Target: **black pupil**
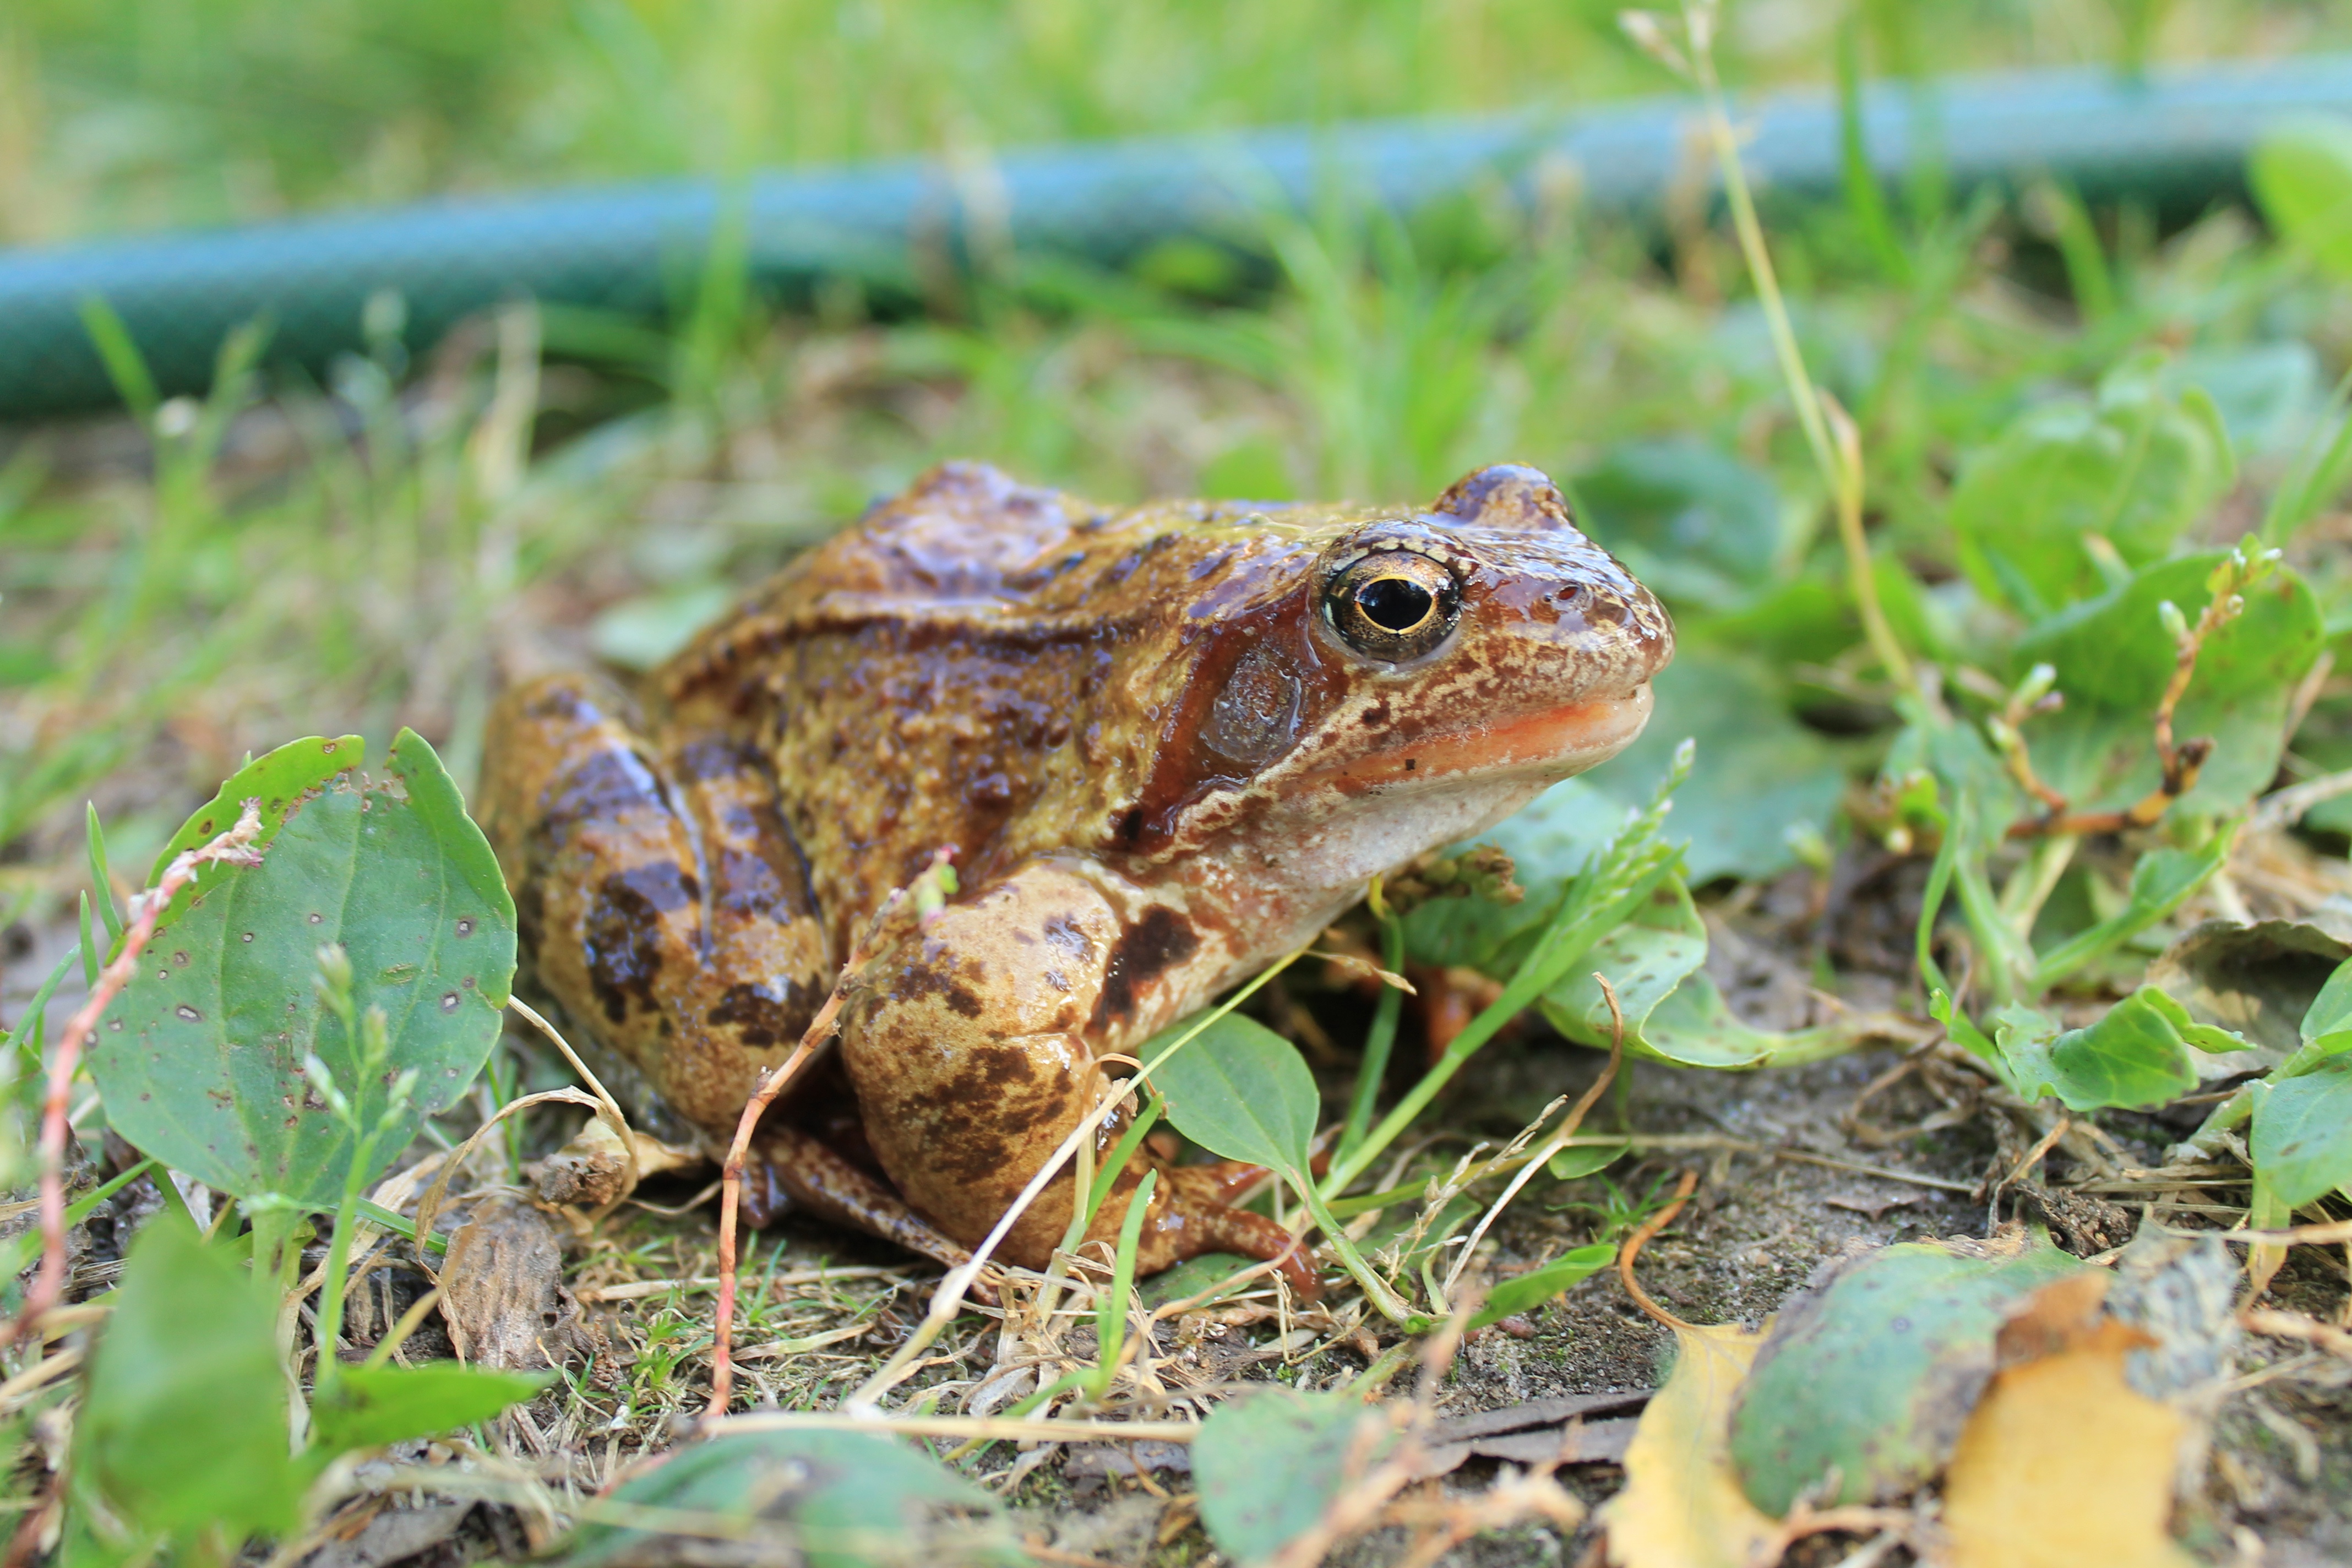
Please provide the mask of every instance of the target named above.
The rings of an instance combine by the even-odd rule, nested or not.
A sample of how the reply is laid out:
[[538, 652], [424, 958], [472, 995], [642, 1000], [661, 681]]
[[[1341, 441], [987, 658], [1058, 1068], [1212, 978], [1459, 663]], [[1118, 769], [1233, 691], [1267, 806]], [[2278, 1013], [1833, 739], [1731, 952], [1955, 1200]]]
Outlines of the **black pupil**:
[[1423, 585], [1401, 576], [1381, 577], [1361, 587], [1356, 595], [1356, 602], [1369, 620], [1391, 633], [1404, 633], [1418, 627], [1430, 616], [1434, 596]]

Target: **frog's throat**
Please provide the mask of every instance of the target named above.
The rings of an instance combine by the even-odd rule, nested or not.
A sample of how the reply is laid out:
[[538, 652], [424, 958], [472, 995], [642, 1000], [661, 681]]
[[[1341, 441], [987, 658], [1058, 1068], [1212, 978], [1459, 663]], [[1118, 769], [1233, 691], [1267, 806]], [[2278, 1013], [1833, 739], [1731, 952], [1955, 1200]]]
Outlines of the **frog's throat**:
[[1354, 759], [1308, 781], [1347, 794], [1391, 792], [1399, 787], [1435, 787], [1447, 781], [1475, 777], [1499, 780], [1517, 774], [1552, 783], [1582, 772], [1619, 753], [1639, 735], [1653, 710], [1653, 693], [1646, 681], [1624, 695], [1597, 699], [1423, 735], [1408, 746]]

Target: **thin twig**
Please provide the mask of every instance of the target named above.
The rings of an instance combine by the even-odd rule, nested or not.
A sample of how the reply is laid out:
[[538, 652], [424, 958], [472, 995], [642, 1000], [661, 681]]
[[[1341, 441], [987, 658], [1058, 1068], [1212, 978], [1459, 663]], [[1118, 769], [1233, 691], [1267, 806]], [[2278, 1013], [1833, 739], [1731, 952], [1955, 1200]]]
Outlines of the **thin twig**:
[[1631, 1235], [1619, 1254], [1618, 1268], [1621, 1282], [1637, 1306], [1659, 1323], [1677, 1331], [1697, 1331], [1695, 1326], [1661, 1308], [1639, 1284], [1633, 1270], [1635, 1261], [1644, 1246], [1676, 1217], [1696, 1189], [1699, 1173], [1694, 1169], [1684, 1170], [1670, 1204], [1645, 1221]]
[[[2206, 641], [2244, 611], [2242, 590], [2258, 579], [2276, 552], [2264, 552], [2249, 559], [2240, 552], [2222, 564], [2210, 581], [2211, 593], [2196, 623], [2175, 632], [2175, 664], [2155, 711], [2152, 732], [2159, 767], [2158, 786], [2123, 810], [2072, 814], [2057, 791], [2037, 792], [2046, 809], [2039, 817], [2020, 818], [2007, 828], [2010, 838], [2115, 832], [2151, 826], [2193, 788], [2216, 743], [2210, 736], [2174, 742], [2176, 709], [2189, 688]], [[2021, 778], [2032, 773], [2021, 731], [2015, 734], [2013, 769], [2021, 769]], [[2174, 626], [2180, 626], [2168, 603], [2163, 607]]]
[[[705, 1419], [723, 1417], [731, 1399], [733, 1374], [732, 1333], [737, 1287], [738, 1237], [741, 1184], [751, 1142], [761, 1117], [814, 1053], [832, 1038], [839, 1013], [887, 924], [908, 896], [906, 889], [894, 889], [869, 920], [846, 957], [832, 990], [787, 1059], [763, 1076], [747, 1102], [722, 1165], [718, 1247], [718, 1287], [712, 1349], [712, 1387]], [[929, 866], [918, 877], [937, 877], [952, 857], [952, 849], [935, 850]]]
[[262, 854], [249, 847], [261, 829], [258, 798], [244, 800], [238, 822], [206, 844], [175, 856], [154, 888], [131, 898], [131, 920], [121, 940], [121, 951], [100, 973], [88, 998], [60, 1035], [48, 1068], [40, 1141], [40, 1207], [43, 1249], [40, 1269], [18, 1315], [0, 1331], [0, 1350], [12, 1344], [56, 1302], [63, 1285], [66, 1249], [63, 1156], [69, 1130], [68, 1101], [82, 1047], [92, 1039], [99, 1018], [132, 977], [141, 953], [173, 898], [208, 862], [258, 866]]

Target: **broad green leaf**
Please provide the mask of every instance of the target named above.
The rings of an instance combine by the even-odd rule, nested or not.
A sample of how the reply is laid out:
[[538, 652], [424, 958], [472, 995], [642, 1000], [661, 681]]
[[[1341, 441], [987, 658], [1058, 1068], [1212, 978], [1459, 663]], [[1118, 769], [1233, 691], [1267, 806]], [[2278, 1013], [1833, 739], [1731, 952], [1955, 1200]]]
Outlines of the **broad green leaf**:
[[[992, 1496], [907, 1444], [872, 1433], [800, 1430], [772, 1430], [723, 1435], [657, 1456], [609, 1493], [614, 1504], [728, 1521], [787, 1561], [796, 1553], [814, 1568], [943, 1568], [950, 1563], [1023, 1563], [998, 1523], [1000, 1506]], [[654, 1530], [592, 1521], [583, 1526], [561, 1562], [580, 1568], [609, 1563], [698, 1561], [708, 1543], [692, 1536], [664, 1536]]]
[[1644, 1026], [1659, 1005], [1704, 963], [1707, 949], [1706, 930], [1681, 878], [1668, 877], [1626, 921], [1595, 942], [1575, 972], [1547, 993], [1543, 1000], [1548, 1016], [1571, 1038], [1605, 1048], [1611, 1043], [1613, 1026], [1608, 1002], [1594, 973], [1606, 977], [1615, 993], [1625, 1021], [1628, 1048], [1648, 1047]]
[[2176, 392], [2193, 386], [2209, 395], [2234, 449], [2242, 454], [2273, 453], [2288, 448], [2307, 428], [2315, 412], [2324, 405], [2326, 390], [2317, 354], [2309, 343], [2293, 338], [2189, 351], [2168, 367], [2164, 385]]
[[2287, 242], [2313, 257], [2322, 268], [2338, 279], [2352, 279], [2352, 123], [2340, 119], [2314, 117], [2272, 130], [2257, 146], [2249, 164], [2249, 179], [2265, 217]]
[[1782, 1308], [1753, 1364], [1732, 1416], [1730, 1451], [1747, 1498], [1769, 1515], [1784, 1516], [1801, 1494], [1822, 1506], [1864, 1503], [1906, 1495], [1939, 1470], [1994, 1368], [1994, 1340], [2007, 1307], [2049, 1281], [2086, 1266], [2042, 1240], [2011, 1251], [1996, 1243], [1895, 1245], [1840, 1265], [1827, 1283]]
[[2203, 847], [2193, 851], [2166, 848], [2145, 853], [2135, 865], [2124, 909], [2053, 949], [2036, 964], [2033, 980], [2037, 991], [2048, 988], [2171, 914], [2218, 870], [2227, 858], [2232, 835], [2226, 831], [2214, 833]]
[[2194, 1088], [2199, 1079], [2190, 1047], [2211, 1053], [2242, 1050], [2246, 1043], [2223, 1029], [2196, 1023], [2179, 1001], [2154, 986], [2143, 986], [2089, 1027], [2062, 1031], [2049, 1016], [2025, 1007], [2009, 1007], [1995, 1015], [2001, 1064], [2013, 1091], [2029, 1100], [2052, 1092], [2071, 1110], [2159, 1105]]
[[2274, 1197], [2292, 1210], [2314, 1202], [2328, 1192], [2352, 1184], [2352, 1055], [2336, 1054], [2317, 1062], [2308, 1072], [2268, 1083], [2258, 1089], [2253, 1107], [2253, 1128], [2250, 1147], [2255, 1169], [2266, 1181]]
[[[357, 734], [334, 738], [310, 737], [284, 744], [248, 763], [224, 783], [213, 799], [193, 813], [160, 850], [147, 877], [151, 886], [160, 879], [172, 860], [185, 850], [203, 846], [236, 825], [245, 800], [257, 799], [261, 827], [255, 844], [262, 847], [270, 843], [299, 800], [336, 775], [363, 766], [366, 742]], [[230, 871], [216, 863], [200, 868], [190, 890], [176, 899], [166, 919], [184, 909], [194, 895], [221, 882]]]
[[1684, 738], [1696, 740], [1696, 757], [1689, 777], [1677, 790], [1664, 837], [1685, 841], [1685, 872], [1695, 885], [1726, 875], [1752, 879], [1771, 877], [1798, 864], [1797, 842], [1828, 836], [1847, 776], [1840, 748], [1791, 717], [1784, 696], [1759, 672], [1754, 658], [1687, 647], [1652, 681], [1657, 707], [1643, 735], [1609, 766], [1590, 776], [1593, 787], [1635, 809], [1647, 805]]
[[[1677, 1065], [1727, 1069], [1798, 1066], [1850, 1051], [1866, 1037], [1869, 1024], [1859, 1015], [1843, 1016], [1832, 1023], [1807, 1029], [1787, 1032], [1757, 1028], [1736, 1016], [1711, 978], [1702, 970], [1692, 973], [1652, 1011], [1643, 1023], [1643, 1044], [1645, 1053]], [[1571, 1027], [1563, 1016], [1547, 1005], [1546, 1017], [1565, 1034]]]
[[2210, 401], [2195, 391], [2174, 396], [2161, 386], [2160, 362], [2139, 360], [2122, 364], [2103, 382], [2096, 401], [2062, 400], [2030, 408], [1964, 466], [1948, 513], [1964, 567], [1980, 593], [2038, 620], [2101, 590], [2104, 579], [2089, 535], [2103, 539], [2131, 568], [2147, 565], [2167, 556], [2179, 532], [2218, 499], [2233, 476], [2229, 445]]
[[[338, 1200], [353, 1148], [349, 1132], [324, 1110], [299, 1067], [315, 1050], [346, 1087], [359, 1080], [358, 1046], [321, 1005], [313, 984], [319, 946], [338, 942], [349, 952], [359, 1007], [385, 1010], [393, 1051], [389, 1073], [365, 1084], [357, 1110], [364, 1121], [383, 1115], [392, 1077], [413, 1066], [421, 1080], [401, 1122], [378, 1142], [378, 1169], [396, 1157], [423, 1117], [447, 1105], [467, 1088], [498, 1035], [515, 965], [515, 912], [488, 847], [430, 747], [404, 731], [387, 759], [388, 778], [362, 783], [346, 765], [307, 790], [280, 798], [261, 866], [209, 868], [193, 898], [160, 924], [135, 978], [104, 1016], [89, 1055], [112, 1127], [136, 1145], [217, 1188], [246, 1198], [273, 1192], [317, 1208]], [[199, 812], [179, 837], [199, 835], [219, 804]]]
[[103, 1335], [96, 1350], [74, 1435], [76, 1461], [117, 1513], [138, 1529], [181, 1534], [217, 1523], [234, 1537], [286, 1531], [295, 1523], [302, 1482], [289, 1456], [286, 1385], [278, 1357], [272, 1306], [226, 1248], [208, 1247], [169, 1212], [145, 1226], [133, 1242]]
[[[1254, 1020], [1229, 1013], [1213, 1023], [1151, 1074], [1154, 1086], [1165, 1098], [1169, 1121], [1186, 1138], [1223, 1158], [1303, 1172], [1321, 1105], [1312, 1075], [1294, 1046]], [[1141, 1047], [1139, 1058], [1148, 1063], [1160, 1047], [1157, 1041]]]
[[1544, 1305], [1588, 1278], [1610, 1267], [1615, 1261], [1616, 1248], [1610, 1244], [1597, 1244], [1577, 1248], [1544, 1267], [1498, 1283], [1466, 1326], [1474, 1330]]
[[321, 1460], [347, 1451], [437, 1434], [493, 1417], [509, 1406], [530, 1399], [551, 1381], [553, 1373], [496, 1372], [446, 1361], [411, 1365], [343, 1367], [312, 1405], [313, 1448]]
[[1277, 1387], [1244, 1394], [1216, 1407], [1203, 1424], [1192, 1447], [1193, 1477], [1199, 1491], [1201, 1518], [1218, 1548], [1240, 1565], [1262, 1563], [1313, 1526], [1337, 1497], [1394, 1442], [1387, 1423], [1360, 1399], [1341, 1393], [1306, 1394]]
[[1597, 942], [1572, 973], [1542, 998], [1542, 1012], [1553, 1026], [1570, 1038], [1602, 1049], [1612, 1045], [1612, 1019], [1594, 973], [1606, 976], [1618, 993], [1630, 1052], [1683, 1065], [1728, 1068], [1795, 1065], [1847, 1050], [1861, 1038], [1860, 1020], [1848, 1020], [1809, 1030], [1786, 1033], [1753, 1028], [1736, 1018], [1702, 966], [1706, 953], [1706, 931], [1682, 879], [1670, 875], [1628, 919]]
[[[2157, 789], [2161, 775], [2152, 736], [2152, 716], [2175, 668], [2175, 647], [2160, 618], [2159, 605], [2168, 600], [2193, 622], [2211, 597], [2207, 581], [2227, 552], [2203, 552], [2150, 565], [2127, 583], [2035, 626], [2013, 648], [2013, 664], [2020, 673], [2037, 661], [2053, 665], [2066, 706], [2058, 713], [2029, 721], [2025, 731], [2038, 772], [2079, 810], [2124, 808]], [[2233, 810], [2267, 786], [2278, 767], [2286, 705], [2325, 644], [2326, 628], [2317, 600], [2301, 576], [2282, 566], [2246, 591], [2244, 611], [2208, 639], [2174, 721], [2177, 738], [2212, 737], [2215, 750], [2180, 808], [2191, 812]]]
[[2333, 970], [2301, 1020], [2298, 1035], [2306, 1046], [2325, 1037], [2352, 1029], [2352, 960], [2348, 960]]
[[1723, 609], [1748, 602], [1770, 583], [1781, 540], [1780, 500], [1769, 475], [1709, 445], [1687, 438], [1629, 442], [1612, 448], [1599, 465], [1578, 475], [1572, 484], [1580, 525], [1676, 609]]

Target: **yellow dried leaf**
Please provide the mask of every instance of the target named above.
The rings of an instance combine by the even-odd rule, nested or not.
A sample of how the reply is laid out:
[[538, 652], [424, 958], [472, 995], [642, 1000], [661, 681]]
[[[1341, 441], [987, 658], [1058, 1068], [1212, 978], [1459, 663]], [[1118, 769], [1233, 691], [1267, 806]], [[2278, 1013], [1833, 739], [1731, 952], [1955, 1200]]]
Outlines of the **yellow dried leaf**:
[[1779, 1535], [1777, 1525], [1746, 1499], [1727, 1456], [1729, 1422], [1736, 1398], [1764, 1336], [1732, 1326], [1677, 1329], [1678, 1360], [1667, 1383], [1646, 1408], [1625, 1458], [1626, 1486], [1604, 1509], [1611, 1562], [1622, 1568], [1744, 1568]]
[[1963, 1431], [1946, 1476], [1944, 1521], [1952, 1545], [1951, 1568], [2188, 1568], [2190, 1560], [2172, 1542], [2167, 1527], [2178, 1451], [2187, 1424], [2182, 1414], [2130, 1388], [2125, 1374], [2125, 1356], [2147, 1336], [2097, 1314], [2106, 1279], [2094, 1273], [2045, 1288], [2001, 1334], [2005, 1363]]

